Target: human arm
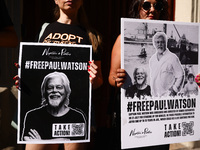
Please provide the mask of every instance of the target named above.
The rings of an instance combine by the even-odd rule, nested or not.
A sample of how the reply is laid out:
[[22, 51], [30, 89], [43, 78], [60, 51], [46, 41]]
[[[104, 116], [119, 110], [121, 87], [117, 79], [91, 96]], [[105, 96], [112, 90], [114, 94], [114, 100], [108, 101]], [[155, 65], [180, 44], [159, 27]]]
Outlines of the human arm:
[[184, 87], [183, 91], [185, 96], [189, 95], [188, 86], [188, 85], [187, 83]]
[[121, 35], [119, 35], [118, 38], [117, 38], [112, 50], [111, 59], [111, 64], [109, 76], [108, 78], [110, 85], [118, 87], [121, 87], [123, 84], [125, 80], [126, 74], [125, 70], [123, 69], [121, 69]]
[[90, 75], [90, 81], [92, 84], [93, 85], [92, 88], [95, 89], [99, 88], [103, 83], [103, 81], [101, 69], [101, 61], [93, 61], [95, 60], [89, 62], [90, 65], [88, 67], [88, 72]]
[[195, 94], [198, 95], [198, 92], [199, 86], [196, 86], [195, 90]]
[[[31, 122], [31, 119], [33, 118], [29, 117], [29, 113], [26, 113], [24, 120], [22, 133], [21, 138], [22, 141], [26, 141], [31, 140], [34, 135], [33, 129], [38, 133], [39, 132], [35, 130], [35, 126], [34, 129], [33, 126], [29, 126]], [[35, 123], [32, 119], [32, 121], [33, 121], [31, 125]], [[32, 134], [32, 138], [31, 136]]]
[[[45, 139], [41, 139], [41, 137], [38, 132], [34, 129], [30, 129], [29, 133], [28, 131], [28, 136], [24, 136], [24, 141], [31, 141], [36, 140], [34, 141], [40, 140], [38, 141], [43, 140], [44, 142]], [[49, 141], [61, 141], [59, 140], [68, 141], [71, 139], [63, 138], [55, 138], [53, 139], [47, 139]]]
[[174, 69], [175, 81], [170, 91], [171, 91], [171, 94], [169, 94], [173, 96], [175, 95], [181, 90], [184, 80], [184, 71], [177, 57], [173, 63], [172, 61], [173, 69]]

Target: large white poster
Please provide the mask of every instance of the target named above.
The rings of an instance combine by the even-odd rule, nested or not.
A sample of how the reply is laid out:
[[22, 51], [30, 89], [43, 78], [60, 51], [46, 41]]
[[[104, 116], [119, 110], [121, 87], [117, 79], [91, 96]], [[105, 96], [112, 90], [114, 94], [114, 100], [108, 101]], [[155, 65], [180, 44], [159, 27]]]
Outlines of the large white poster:
[[137, 19], [130, 19], [122, 18], [121, 23], [121, 45], [122, 53], [121, 60], [122, 68], [126, 69], [127, 75], [125, 83], [121, 90], [121, 140], [123, 149], [137, 147], [141, 147], [153, 145], [158, 145], [191, 141], [200, 140], [200, 132], [199, 128], [200, 124], [200, 108], [198, 87], [194, 79], [197, 73], [199, 73], [199, 24], [195, 23], [186, 23], [166, 21], [157, 21]]

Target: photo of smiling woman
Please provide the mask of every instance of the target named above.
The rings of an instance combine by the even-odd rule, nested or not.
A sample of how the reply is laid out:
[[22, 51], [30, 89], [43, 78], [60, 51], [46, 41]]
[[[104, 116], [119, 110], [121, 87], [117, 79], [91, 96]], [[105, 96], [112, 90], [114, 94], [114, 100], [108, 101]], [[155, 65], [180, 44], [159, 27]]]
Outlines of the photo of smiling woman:
[[69, 105], [70, 101], [69, 98], [71, 93], [70, 82], [68, 78], [65, 73], [59, 72], [53, 72], [46, 75], [43, 80], [41, 86], [41, 95], [42, 99], [41, 106], [37, 108], [31, 110], [27, 112], [25, 116], [22, 137], [22, 141], [53, 140], [63, 139], [64, 140], [81, 140], [86, 139], [86, 119], [84, 115], [81, 110], [71, 108]]

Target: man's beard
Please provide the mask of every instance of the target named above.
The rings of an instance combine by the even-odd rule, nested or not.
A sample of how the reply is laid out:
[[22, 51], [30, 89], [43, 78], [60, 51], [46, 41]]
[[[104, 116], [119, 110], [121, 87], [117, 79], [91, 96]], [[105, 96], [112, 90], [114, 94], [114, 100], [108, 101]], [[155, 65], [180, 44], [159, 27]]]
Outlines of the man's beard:
[[137, 84], [139, 85], [143, 85], [145, 81], [143, 78], [141, 79], [137, 79]]
[[50, 94], [48, 97], [48, 103], [50, 107], [57, 108], [62, 106], [65, 100], [61, 98], [63, 97], [59, 94]]

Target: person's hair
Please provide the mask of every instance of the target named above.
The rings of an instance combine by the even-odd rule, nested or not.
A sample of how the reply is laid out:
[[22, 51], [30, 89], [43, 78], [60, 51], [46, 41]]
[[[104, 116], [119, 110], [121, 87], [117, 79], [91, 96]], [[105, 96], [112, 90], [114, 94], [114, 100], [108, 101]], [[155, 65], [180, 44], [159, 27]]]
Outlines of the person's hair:
[[137, 84], [136, 80], [136, 76], [138, 69], [142, 69], [145, 75], [144, 83], [147, 83], [147, 73], [144, 68], [140, 67], [136, 67], [134, 70], [133, 74], [134, 80], [134, 84]]
[[187, 78], [190, 79], [188, 78], [193, 78], [194, 80], [195, 76], [191, 73], [189, 73]]
[[[132, 0], [131, 4], [129, 8], [129, 17], [132, 18], [140, 18], [140, 11], [142, 8], [142, 6], [144, 2], [144, 0]], [[156, 0], [157, 2], [161, 2], [163, 4], [163, 8], [160, 12], [160, 15], [159, 20], [166, 20], [170, 19], [168, 17], [168, 4], [167, 0]]]
[[[79, 8], [78, 15], [78, 20], [81, 26], [83, 26], [87, 31], [88, 36], [90, 41], [92, 45], [93, 51], [96, 52], [97, 52], [98, 48], [100, 48], [102, 43], [102, 39], [100, 34], [94, 29], [90, 26], [86, 13], [84, 9], [83, 5]], [[60, 11], [58, 5], [56, 5], [54, 11], [55, 20], [57, 20], [58, 19], [60, 15]]]
[[166, 46], [167, 48], [167, 35], [163, 32], [157, 32], [153, 37], [152, 39], [154, 48], [155, 46], [155, 40], [161, 37], [164, 39]]
[[42, 100], [41, 105], [44, 106], [48, 104], [46, 98], [46, 92], [47, 84], [49, 80], [50, 79], [59, 77], [60, 78], [61, 78], [66, 94], [67, 92], [66, 100], [67, 98], [66, 103], [67, 106], [69, 103], [69, 97], [71, 93], [70, 83], [68, 78], [64, 73], [60, 72], [53, 72], [51, 73], [50, 73], [45, 76], [41, 85], [41, 94]]

